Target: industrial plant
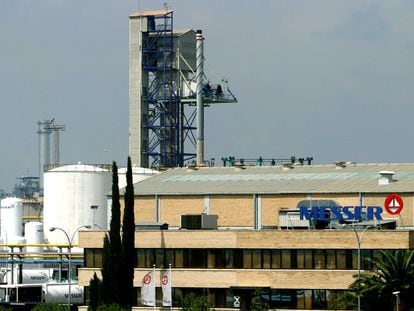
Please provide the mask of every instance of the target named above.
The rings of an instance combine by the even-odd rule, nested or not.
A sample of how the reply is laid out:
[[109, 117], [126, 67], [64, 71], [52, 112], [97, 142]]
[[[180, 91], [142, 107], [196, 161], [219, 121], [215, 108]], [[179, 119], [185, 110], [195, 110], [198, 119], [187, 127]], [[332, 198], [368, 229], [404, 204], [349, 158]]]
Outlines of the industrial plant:
[[[133, 166], [135, 229], [135, 248], [136, 254], [134, 288], [140, 310], [179, 309], [184, 298], [191, 294], [207, 298], [211, 308], [223, 310], [251, 310], [254, 301], [259, 301], [270, 310], [339, 310], [341, 298], [353, 282], [372, 267], [367, 259], [377, 258], [382, 250], [414, 250], [414, 163], [380, 163], [364, 164], [342, 161], [324, 165], [315, 165], [311, 156], [283, 158], [261, 157], [255, 159], [224, 157], [215, 161], [205, 159], [204, 134], [204, 109], [214, 109], [215, 104], [238, 103], [225, 78], [215, 81], [207, 77], [204, 71], [204, 45], [207, 41], [202, 30], [174, 29], [173, 10], [134, 12], [129, 17], [129, 153]], [[2, 198], [0, 213], [0, 303], [25, 308], [44, 302], [55, 302], [87, 310], [89, 284], [95, 273], [101, 277], [104, 237], [110, 227], [112, 174], [110, 164], [60, 163], [60, 134], [67, 128], [53, 119], [38, 121], [39, 151], [39, 176], [23, 176], [14, 190], [15, 196]], [[126, 169], [118, 169], [121, 197], [124, 193]], [[165, 290], [165, 270], [168, 270], [169, 298]], [[350, 308], [361, 310], [361, 300], [359, 296], [358, 304]], [[149, 288], [148, 275], [154, 280]]]

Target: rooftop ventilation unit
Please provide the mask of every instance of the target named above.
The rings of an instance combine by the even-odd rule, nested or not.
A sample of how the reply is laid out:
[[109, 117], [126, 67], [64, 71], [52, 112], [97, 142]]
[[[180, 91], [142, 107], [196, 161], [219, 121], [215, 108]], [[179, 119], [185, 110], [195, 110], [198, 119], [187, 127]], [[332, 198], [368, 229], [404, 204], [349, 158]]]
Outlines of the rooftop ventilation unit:
[[190, 214], [188, 215], [181, 215], [181, 229], [191, 229], [189, 230], [196, 229], [194, 230], [201, 229], [217, 229], [217, 221], [218, 217], [217, 215], [197, 214]]
[[380, 171], [379, 174], [380, 174], [380, 178], [378, 180], [378, 185], [387, 185], [393, 182], [393, 177], [395, 173], [396, 172], [390, 171]]
[[340, 169], [345, 168], [347, 163], [344, 161], [336, 161], [335, 163], [335, 167], [336, 169]]

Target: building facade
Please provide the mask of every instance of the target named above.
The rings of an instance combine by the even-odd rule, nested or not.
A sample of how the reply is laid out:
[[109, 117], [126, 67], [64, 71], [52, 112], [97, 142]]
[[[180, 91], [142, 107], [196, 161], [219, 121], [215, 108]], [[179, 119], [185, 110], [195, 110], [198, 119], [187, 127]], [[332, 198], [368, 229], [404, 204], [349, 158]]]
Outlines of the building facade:
[[[139, 183], [135, 184], [135, 215], [137, 227], [135, 241], [137, 258], [134, 282], [139, 296], [142, 277], [155, 266], [158, 275], [170, 265], [173, 290], [173, 306], [179, 306], [180, 300], [189, 293], [208, 296], [213, 307], [249, 310], [252, 298], [257, 297], [269, 303], [269, 308], [304, 309], [337, 309], [337, 297], [347, 289], [359, 271], [371, 268], [363, 259], [375, 257], [380, 250], [414, 249], [413, 217], [414, 185], [414, 164], [368, 164], [360, 165], [340, 162], [333, 165], [250, 167], [192, 168], [172, 169]], [[94, 272], [100, 273], [104, 232], [80, 232], [80, 246], [85, 248], [85, 268], [79, 270], [79, 283], [87, 287]], [[312, 215], [311, 208], [322, 203], [338, 206], [345, 216], [341, 221], [336, 221], [331, 209], [324, 207], [323, 226], [316, 226], [314, 221], [299, 218], [300, 212], [305, 204]], [[366, 211], [370, 208], [378, 209], [378, 217], [370, 217]], [[389, 203], [389, 195], [397, 195], [400, 201]], [[161, 301], [162, 291], [157, 287], [157, 300]]]

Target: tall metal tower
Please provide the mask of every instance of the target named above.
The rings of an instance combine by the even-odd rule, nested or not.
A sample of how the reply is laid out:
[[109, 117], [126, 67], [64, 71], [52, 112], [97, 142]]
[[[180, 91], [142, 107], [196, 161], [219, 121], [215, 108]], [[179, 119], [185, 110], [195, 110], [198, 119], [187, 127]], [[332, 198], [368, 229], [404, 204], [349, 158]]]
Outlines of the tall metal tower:
[[[43, 174], [46, 166], [52, 164], [56, 165], [60, 164], [60, 137], [59, 132], [65, 130], [65, 125], [56, 125], [54, 119], [50, 120], [41, 120], [37, 122], [38, 126], [37, 134], [39, 135], [39, 188], [41, 195], [43, 192]], [[53, 161], [51, 161], [51, 156], [50, 137], [53, 133]]]
[[50, 124], [48, 128], [46, 129], [50, 130], [53, 135], [53, 151], [52, 155], [53, 155], [51, 164], [58, 165], [60, 164], [60, 131], [65, 131], [65, 125], [58, 125], [54, 123], [54, 119], [52, 119]]
[[[179, 30], [173, 28], [173, 11], [167, 10], [140, 12], [130, 15], [129, 98], [129, 152], [133, 165], [144, 167], [170, 167], [183, 166], [185, 162], [196, 157], [195, 149], [198, 144], [194, 133], [200, 125], [194, 125], [197, 115], [201, 115], [194, 107], [203, 107], [211, 103], [230, 102], [237, 102], [232, 94], [224, 91], [224, 86], [212, 86], [207, 83], [202, 85], [204, 72], [198, 72], [196, 65], [196, 35], [194, 31], [189, 29]], [[196, 93], [202, 94], [202, 99], [196, 99]], [[197, 83], [199, 87], [197, 93]]]

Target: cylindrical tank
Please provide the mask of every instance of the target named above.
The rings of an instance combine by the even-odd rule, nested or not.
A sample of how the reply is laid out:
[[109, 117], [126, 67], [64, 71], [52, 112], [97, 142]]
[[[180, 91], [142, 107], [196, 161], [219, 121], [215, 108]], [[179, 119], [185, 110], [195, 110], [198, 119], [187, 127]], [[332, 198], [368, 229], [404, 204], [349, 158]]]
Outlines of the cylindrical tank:
[[[43, 244], [44, 242], [44, 237], [43, 224], [40, 222], [29, 222], [25, 224], [25, 233], [26, 243], [29, 244]], [[43, 247], [39, 246], [27, 246], [26, 248], [26, 252], [28, 253], [32, 253], [41, 254], [43, 251]]]
[[[101, 166], [93, 165], [86, 165], [79, 163], [75, 165], [69, 165], [63, 166], [50, 170], [44, 174], [44, 208], [43, 212], [44, 222], [44, 235], [47, 241], [52, 244], [67, 244], [70, 239], [73, 245], [78, 243], [76, 230], [82, 226], [88, 225], [93, 227], [95, 223], [98, 227], [107, 228], [107, 194], [111, 191], [112, 177], [110, 170]], [[51, 227], [60, 228], [51, 232]]]
[[[48, 283], [52, 278], [53, 273], [53, 269], [23, 269], [22, 272], [22, 284], [44, 283]], [[16, 274], [15, 276], [17, 280], [18, 274], [18, 269], [15, 270]]]
[[[68, 300], [69, 290], [69, 284], [48, 284], [44, 284], [42, 289], [44, 302], [47, 303], [65, 304]], [[83, 287], [76, 284], [72, 284], [70, 292], [71, 294], [71, 303], [78, 305], [84, 303], [84, 294]]]
[[[141, 181], [146, 179], [159, 173], [159, 171], [147, 168], [145, 168], [133, 166], [132, 168], [133, 182], [134, 184]], [[126, 187], [126, 174], [127, 168], [123, 167], [118, 169], [118, 183], [119, 189]]]
[[1, 235], [6, 243], [9, 243], [9, 238], [13, 236], [22, 236], [22, 200], [14, 197], [9, 197], [1, 200], [0, 217], [1, 231]]

